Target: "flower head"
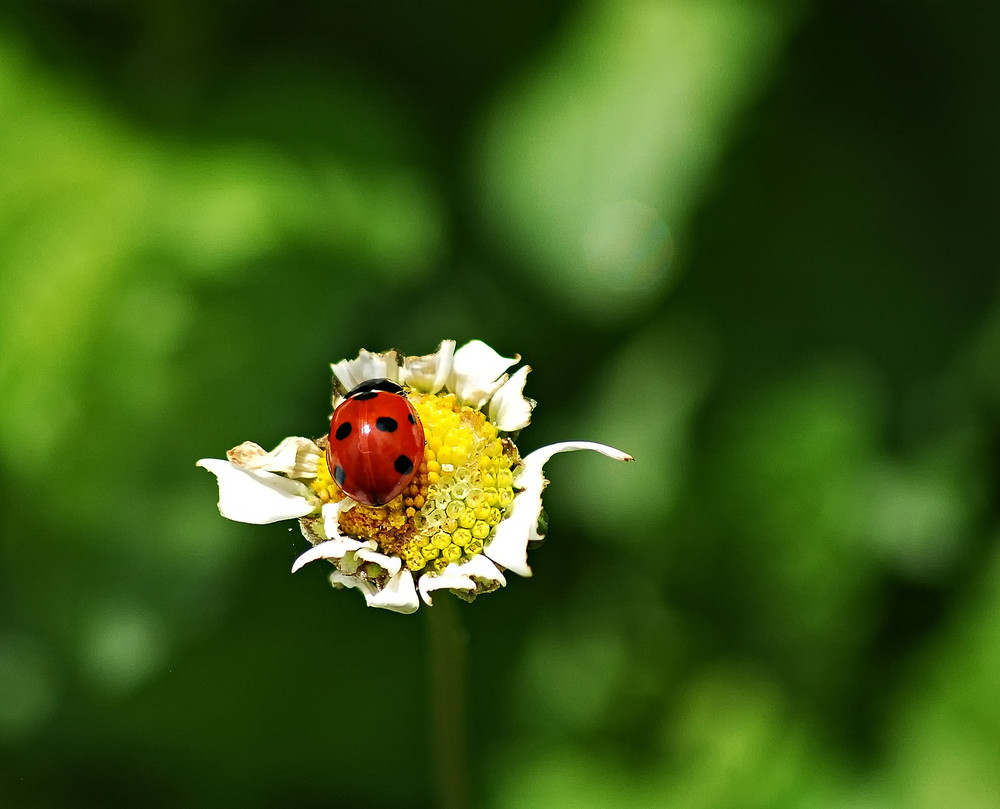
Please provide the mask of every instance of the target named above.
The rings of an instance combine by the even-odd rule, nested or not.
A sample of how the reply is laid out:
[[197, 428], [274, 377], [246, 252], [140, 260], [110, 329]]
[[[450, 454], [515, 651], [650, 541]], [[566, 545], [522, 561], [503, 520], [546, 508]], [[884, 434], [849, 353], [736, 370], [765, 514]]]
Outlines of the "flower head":
[[[295, 518], [312, 546], [295, 561], [292, 572], [320, 558], [333, 563], [332, 585], [360, 589], [369, 605], [410, 614], [422, 601], [431, 606], [433, 591], [444, 588], [468, 600], [506, 585], [505, 571], [531, 576], [526, 550], [541, 538], [543, 465], [558, 452], [588, 449], [622, 461], [632, 457], [612, 447], [590, 442], [564, 442], [545, 446], [521, 458], [513, 436], [530, 422], [534, 402], [522, 395], [529, 366], [507, 373], [520, 357], [504, 358], [483, 342], [473, 341], [456, 350], [454, 341], [446, 340], [433, 355], [400, 358], [395, 351], [375, 354], [362, 350], [357, 358], [334, 364], [333, 431], [319, 440], [290, 436], [269, 452], [249, 441], [227, 452], [227, 460], [204, 459], [197, 462], [218, 477], [220, 513], [231, 520], [260, 524]], [[400, 413], [414, 413], [426, 443], [406, 445], [416, 456], [411, 469], [406, 452], [397, 456], [393, 440], [398, 420], [380, 418], [367, 434], [361, 450], [352, 457], [359, 475], [373, 478], [372, 465], [384, 453], [403, 476], [401, 492], [379, 506], [352, 499], [344, 490], [352, 490], [339, 456], [328, 444], [351, 440], [351, 425], [345, 428], [339, 415], [362, 398], [399, 395], [409, 403]]]

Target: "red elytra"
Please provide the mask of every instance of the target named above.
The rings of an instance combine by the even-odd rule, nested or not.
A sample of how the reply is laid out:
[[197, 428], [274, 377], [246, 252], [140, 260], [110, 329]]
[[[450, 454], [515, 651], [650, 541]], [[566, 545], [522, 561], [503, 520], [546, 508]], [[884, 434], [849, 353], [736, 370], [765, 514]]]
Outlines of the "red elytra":
[[400, 386], [386, 379], [367, 380], [353, 389], [333, 413], [326, 455], [328, 467], [334, 480], [347, 496], [364, 505], [379, 506], [389, 502], [403, 492], [413, 479], [424, 457], [425, 435], [417, 413]]

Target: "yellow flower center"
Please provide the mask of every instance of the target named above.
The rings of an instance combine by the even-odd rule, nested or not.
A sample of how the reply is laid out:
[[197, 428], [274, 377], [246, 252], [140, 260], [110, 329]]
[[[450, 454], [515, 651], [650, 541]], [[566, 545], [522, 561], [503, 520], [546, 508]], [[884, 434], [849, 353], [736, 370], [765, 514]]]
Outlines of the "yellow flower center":
[[[520, 460], [513, 442], [503, 437], [482, 412], [459, 404], [453, 394], [407, 393], [420, 418], [426, 437], [425, 457], [409, 487], [399, 496], [382, 507], [357, 505], [340, 513], [339, 526], [344, 535], [376, 541], [382, 553], [400, 557], [407, 569], [441, 572], [449, 563], [460, 563], [482, 552], [514, 498], [513, 471]], [[345, 496], [330, 476], [323, 454], [312, 487], [323, 502], [337, 502]]]

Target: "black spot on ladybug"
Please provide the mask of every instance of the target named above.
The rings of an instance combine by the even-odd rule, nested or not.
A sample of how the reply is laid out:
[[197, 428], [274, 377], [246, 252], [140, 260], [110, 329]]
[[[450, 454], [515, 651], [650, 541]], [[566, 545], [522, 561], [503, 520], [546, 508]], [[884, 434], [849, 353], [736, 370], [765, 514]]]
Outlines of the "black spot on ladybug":
[[363, 391], [363, 392], [351, 394], [348, 398], [356, 400], [366, 400], [375, 398], [379, 393], [376, 391]]
[[334, 467], [333, 473], [333, 477], [338, 486], [343, 486], [345, 479], [345, 472], [342, 466], [341, 467], [339, 464]]
[[411, 424], [416, 424], [416, 420], [414, 414], [412, 413], [408, 413], [408, 419]]
[[395, 432], [398, 428], [398, 422], [393, 418], [385, 416], [377, 417], [376, 423], [376, 427], [379, 431], [386, 432]]
[[338, 440], [343, 440], [351, 434], [352, 430], [352, 426], [350, 422], [343, 422], [337, 429], [335, 433], [335, 438]]
[[394, 467], [397, 472], [402, 475], [406, 475], [412, 472], [414, 467], [411, 459], [405, 455], [400, 454], [395, 460]]

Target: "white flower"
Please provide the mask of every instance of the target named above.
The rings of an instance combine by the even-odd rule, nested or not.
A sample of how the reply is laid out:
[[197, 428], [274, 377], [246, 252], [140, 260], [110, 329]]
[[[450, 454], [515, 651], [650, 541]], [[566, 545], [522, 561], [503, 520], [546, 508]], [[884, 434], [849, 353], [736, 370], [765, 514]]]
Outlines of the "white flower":
[[556, 453], [588, 449], [625, 462], [632, 457], [607, 445], [590, 442], [563, 442], [543, 447], [521, 458], [511, 436], [529, 424], [534, 402], [522, 395], [529, 366], [507, 373], [520, 357], [505, 358], [481, 341], [473, 341], [456, 350], [454, 341], [446, 340], [433, 355], [400, 358], [394, 350], [378, 354], [362, 350], [357, 358], [333, 364], [335, 408], [354, 387], [374, 379], [386, 379], [405, 386], [405, 394], [417, 412], [427, 440], [424, 458], [405, 492], [382, 507], [363, 506], [346, 497], [330, 476], [324, 450], [326, 439], [288, 438], [270, 453], [249, 442], [230, 450], [227, 460], [203, 459], [197, 463], [218, 477], [220, 511], [227, 519], [260, 524], [296, 517], [312, 547], [296, 559], [292, 572], [313, 561], [324, 559], [336, 567], [329, 579], [334, 586], [360, 589], [369, 605], [404, 613], [417, 611], [421, 600], [432, 606], [432, 592], [446, 589], [467, 600], [507, 585], [504, 571], [531, 576], [526, 556], [530, 544], [540, 539], [541, 495], [547, 483], [542, 467]]

